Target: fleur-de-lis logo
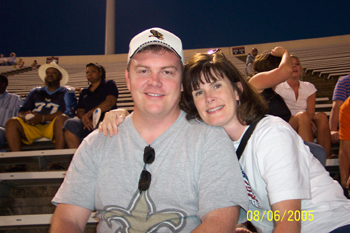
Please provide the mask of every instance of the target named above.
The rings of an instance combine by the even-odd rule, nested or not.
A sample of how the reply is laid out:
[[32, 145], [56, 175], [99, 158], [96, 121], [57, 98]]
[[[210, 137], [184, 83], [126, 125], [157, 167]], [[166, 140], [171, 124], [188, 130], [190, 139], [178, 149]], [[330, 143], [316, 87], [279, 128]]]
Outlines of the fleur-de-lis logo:
[[122, 225], [114, 232], [119, 233], [125, 233], [148, 232], [157, 232], [158, 229], [163, 228], [167, 228], [172, 232], [179, 232], [185, 227], [186, 223], [186, 219], [187, 215], [183, 211], [179, 210], [171, 209], [167, 209], [159, 211], [156, 211], [156, 208], [153, 202], [149, 196], [148, 191], [140, 193], [137, 190], [129, 205], [127, 209], [121, 207], [115, 206], [106, 206], [104, 213], [99, 213], [98, 215], [102, 214], [102, 219], [106, 221], [109, 227], [112, 228], [113, 221]]
[[148, 37], [155, 37], [159, 39], [159, 40], [163, 40], [164, 39], [163, 35], [159, 32], [155, 30], [151, 30], [149, 31], [153, 34]]

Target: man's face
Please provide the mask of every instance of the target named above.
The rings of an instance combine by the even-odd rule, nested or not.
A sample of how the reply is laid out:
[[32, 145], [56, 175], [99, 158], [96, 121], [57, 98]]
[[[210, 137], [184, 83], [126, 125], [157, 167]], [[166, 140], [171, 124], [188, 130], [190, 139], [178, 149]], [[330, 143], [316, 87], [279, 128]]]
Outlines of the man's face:
[[53, 87], [60, 86], [60, 82], [62, 78], [62, 76], [60, 72], [57, 69], [53, 68], [48, 68], [46, 71], [45, 82], [48, 87]]
[[255, 48], [255, 50], [252, 50], [252, 55], [255, 56], [259, 53], [258, 52]]
[[164, 50], [155, 53], [151, 51], [145, 51], [135, 54], [130, 63], [129, 71], [125, 71], [127, 86], [131, 93], [134, 103], [134, 112], [140, 112], [138, 113], [158, 116], [167, 116], [171, 114], [177, 114], [180, 110], [178, 105], [182, 88], [181, 80], [182, 74], [182, 69], [181, 62], [178, 56], [171, 52]]

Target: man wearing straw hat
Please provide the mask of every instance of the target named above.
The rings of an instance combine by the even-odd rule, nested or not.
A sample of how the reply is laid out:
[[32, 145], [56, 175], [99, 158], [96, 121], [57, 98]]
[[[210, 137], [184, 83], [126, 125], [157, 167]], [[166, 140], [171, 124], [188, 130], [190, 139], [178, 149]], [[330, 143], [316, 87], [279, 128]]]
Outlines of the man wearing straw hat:
[[21, 151], [21, 142], [28, 144], [32, 144], [37, 139], [44, 137], [48, 138], [54, 142], [56, 149], [63, 149], [65, 145], [62, 129], [64, 122], [70, 117], [74, 116], [74, 112], [76, 104], [76, 97], [73, 90], [68, 89], [64, 86], [68, 81], [69, 77], [67, 71], [62, 68], [55, 63], [42, 65], [38, 71], [39, 77], [45, 82], [45, 86], [33, 88], [28, 95], [20, 109], [17, 117], [9, 119], [6, 124], [6, 137], [11, 151]]

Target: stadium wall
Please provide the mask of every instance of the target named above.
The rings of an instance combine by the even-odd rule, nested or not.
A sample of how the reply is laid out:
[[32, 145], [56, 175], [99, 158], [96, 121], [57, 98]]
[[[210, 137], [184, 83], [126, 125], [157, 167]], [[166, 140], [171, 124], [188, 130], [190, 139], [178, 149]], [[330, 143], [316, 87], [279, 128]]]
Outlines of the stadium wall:
[[[246, 55], [251, 52], [251, 49], [255, 47], [259, 50], [259, 53], [266, 50], [270, 50], [276, 46], [280, 46], [284, 47], [288, 49], [293, 49], [307, 47], [323, 46], [328, 45], [342, 44], [349, 43], [350, 39], [350, 34], [348, 35], [337, 36], [318, 38], [287, 41], [258, 44], [242, 45], [221, 48], [225, 54], [243, 56], [241, 55]], [[94, 55], [72, 56], [59, 56], [59, 64], [86, 64], [91, 62], [104, 63], [122, 62], [127, 60], [127, 54], [114, 54], [112, 55]], [[22, 57], [25, 63], [25, 66], [30, 66], [34, 60], [37, 60], [38, 64], [45, 64], [47, 57]], [[188, 58], [189, 57], [198, 52], [206, 52], [209, 48], [204, 48], [202, 49], [192, 49], [184, 51], [184, 56]], [[234, 54], [233, 51], [239, 52], [238, 54]]]

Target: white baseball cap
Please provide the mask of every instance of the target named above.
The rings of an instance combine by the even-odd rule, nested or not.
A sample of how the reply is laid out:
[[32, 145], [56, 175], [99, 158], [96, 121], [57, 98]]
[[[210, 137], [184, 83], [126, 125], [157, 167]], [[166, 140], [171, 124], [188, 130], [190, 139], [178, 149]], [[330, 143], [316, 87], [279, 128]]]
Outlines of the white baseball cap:
[[130, 42], [129, 46], [128, 63], [129, 63], [131, 58], [141, 49], [150, 45], [160, 45], [170, 49], [181, 59], [182, 63], [184, 63], [184, 58], [183, 53], [182, 44], [181, 40], [177, 36], [170, 32], [160, 28], [150, 28], [140, 33], [133, 38]]
[[45, 82], [46, 72], [47, 69], [50, 68], [54, 68], [58, 70], [61, 74], [62, 76], [62, 80], [60, 82], [60, 86], [64, 86], [68, 82], [69, 78], [68, 72], [64, 69], [56, 64], [55, 62], [50, 62], [52, 63], [48, 64], [41, 65], [39, 69], [38, 70], [39, 77]]

